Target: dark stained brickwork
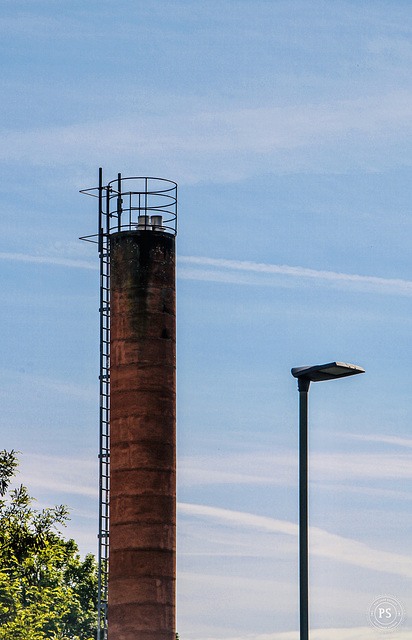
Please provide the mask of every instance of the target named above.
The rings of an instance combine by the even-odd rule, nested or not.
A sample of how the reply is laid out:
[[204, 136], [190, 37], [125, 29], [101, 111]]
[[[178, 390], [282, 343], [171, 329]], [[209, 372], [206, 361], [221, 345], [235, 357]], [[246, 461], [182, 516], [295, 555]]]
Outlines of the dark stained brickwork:
[[153, 231], [128, 231], [111, 235], [111, 356], [110, 369], [111, 397], [111, 457], [108, 640], [175, 640], [175, 549], [176, 527], [176, 415], [175, 356], [176, 350], [175, 271], [175, 238], [169, 234]]

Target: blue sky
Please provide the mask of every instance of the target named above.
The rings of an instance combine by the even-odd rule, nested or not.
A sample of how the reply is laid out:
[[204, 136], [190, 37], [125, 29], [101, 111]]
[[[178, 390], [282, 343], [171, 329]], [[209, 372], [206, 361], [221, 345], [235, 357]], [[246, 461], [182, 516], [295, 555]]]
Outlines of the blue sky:
[[[298, 397], [290, 367], [340, 360], [364, 366], [365, 376], [312, 386], [310, 396], [311, 639], [316, 640], [369, 640], [378, 636], [365, 619], [369, 605], [380, 595], [391, 594], [412, 612], [412, 558], [410, 554], [412, 466], [410, 352], [412, 283], [411, 238], [412, 116], [412, 13], [409, 1], [222, 0], [218, 1], [2, 0], [0, 16], [1, 83], [0, 140], [2, 230], [0, 250], [2, 448], [22, 451], [20, 480], [27, 484], [41, 506], [64, 502], [73, 508], [67, 534], [76, 538], [83, 553], [96, 551], [98, 407], [98, 259], [93, 247], [77, 239], [96, 231], [96, 203], [77, 192], [97, 185], [98, 167], [103, 166], [105, 182], [121, 174], [162, 176], [179, 183], [178, 288], [178, 448], [179, 452], [178, 629], [182, 640], [298, 640], [297, 449]], [[412, 627], [409, 618], [390, 638], [409, 638]]]

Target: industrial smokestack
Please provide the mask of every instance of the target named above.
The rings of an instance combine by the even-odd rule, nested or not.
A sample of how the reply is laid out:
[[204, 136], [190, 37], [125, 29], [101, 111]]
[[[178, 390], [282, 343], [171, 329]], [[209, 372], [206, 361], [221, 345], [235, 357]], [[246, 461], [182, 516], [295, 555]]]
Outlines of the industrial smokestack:
[[[101, 343], [103, 352], [110, 345], [109, 355], [102, 359], [101, 384], [101, 459], [100, 550], [100, 607], [99, 638], [112, 640], [175, 640], [176, 466], [176, 389], [175, 378], [176, 356], [175, 256], [176, 214], [176, 184], [165, 180], [150, 178], [119, 178], [103, 187], [100, 172], [99, 197], [99, 244], [102, 273], [101, 313], [106, 314], [102, 321]], [[110, 531], [108, 525], [109, 487], [110, 491]], [[110, 424], [110, 447], [106, 433]], [[110, 451], [110, 475], [108, 464]]]
[[111, 387], [111, 459], [108, 615], [108, 640], [173, 640], [175, 629], [175, 582], [176, 474], [175, 347], [176, 343], [175, 320], [175, 238], [162, 231], [122, 231], [111, 236], [111, 360], [110, 365]]

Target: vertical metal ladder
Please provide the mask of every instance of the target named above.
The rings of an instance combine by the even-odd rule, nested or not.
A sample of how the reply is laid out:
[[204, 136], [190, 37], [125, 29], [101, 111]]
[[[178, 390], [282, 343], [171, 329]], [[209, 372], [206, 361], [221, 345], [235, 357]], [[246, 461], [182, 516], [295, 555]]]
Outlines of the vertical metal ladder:
[[[109, 224], [108, 205], [105, 213], [103, 209], [103, 194], [102, 179], [100, 174], [99, 187], [99, 242], [100, 276], [100, 373], [99, 377], [100, 387], [100, 409], [99, 414], [100, 434], [99, 457], [99, 521], [98, 544], [98, 617], [97, 640], [107, 640], [108, 571], [109, 553], [109, 506], [110, 484], [110, 238], [109, 233], [104, 232], [103, 218], [106, 217], [107, 227]], [[107, 191], [107, 206], [109, 203], [109, 191]]]
[[[98, 541], [98, 613], [97, 640], [107, 640], [108, 577], [109, 567], [109, 508], [110, 486], [110, 260], [110, 235], [116, 232], [139, 229], [141, 223], [146, 230], [149, 214], [163, 215], [163, 230], [176, 236], [177, 230], [177, 186], [175, 182], [159, 178], [140, 177], [122, 178], [119, 172], [116, 179], [103, 186], [102, 168], [99, 168], [99, 187], [81, 190], [81, 193], [98, 198], [98, 233], [80, 239], [98, 244], [100, 264], [100, 371], [99, 375], [100, 391], [99, 430], [99, 518]], [[131, 184], [131, 189], [122, 191], [122, 183]], [[144, 223], [139, 220], [142, 216]]]

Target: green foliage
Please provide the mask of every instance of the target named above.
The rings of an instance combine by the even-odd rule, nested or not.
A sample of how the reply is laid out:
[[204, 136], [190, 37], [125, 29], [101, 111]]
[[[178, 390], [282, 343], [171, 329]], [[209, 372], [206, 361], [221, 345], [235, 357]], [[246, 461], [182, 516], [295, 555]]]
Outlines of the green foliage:
[[94, 556], [88, 555], [81, 561], [76, 543], [72, 540], [65, 540], [58, 530], [68, 519], [68, 508], [62, 505], [40, 511], [32, 508], [33, 499], [24, 485], [10, 490], [10, 481], [18, 464], [15, 452], [1, 451], [0, 457], [0, 640], [92, 640], [96, 637], [97, 615], [97, 572]]

